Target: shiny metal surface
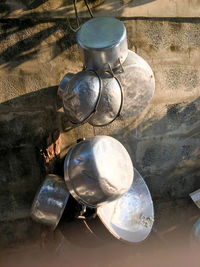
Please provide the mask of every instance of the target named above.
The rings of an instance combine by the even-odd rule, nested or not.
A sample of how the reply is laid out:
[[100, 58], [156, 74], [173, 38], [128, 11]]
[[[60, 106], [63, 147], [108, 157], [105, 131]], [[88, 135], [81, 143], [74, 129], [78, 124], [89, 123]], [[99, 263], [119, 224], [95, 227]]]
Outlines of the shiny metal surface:
[[41, 223], [45, 224], [49, 226], [54, 230], [59, 222], [61, 217], [63, 213], [69, 197], [69, 192], [66, 187], [66, 185], [63, 179], [56, 175], [50, 174], [46, 176], [44, 181], [37, 193], [33, 202], [31, 210], [31, 217], [35, 220]]
[[95, 107], [100, 96], [101, 82], [99, 78], [95, 73], [96, 72], [85, 70], [87, 71], [82, 71], [73, 76], [69, 81], [62, 95], [63, 102], [63, 106], [64, 110], [70, 121], [78, 124], [84, 122], [88, 118], [89, 118], [94, 111]]
[[103, 73], [105, 74], [101, 74], [102, 88], [100, 100], [96, 111], [92, 116], [88, 122], [92, 125], [95, 126], [102, 126], [107, 124], [113, 121], [117, 116], [120, 110], [121, 105], [123, 100], [122, 93], [120, 86], [116, 78], [112, 77], [112, 75], [108, 73]]
[[107, 136], [96, 136], [82, 141], [74, 146], [68, 153], [65, 159], [64, 166], [64, 177], [68, 188], [73, 197], [79, 202], [90, 207], [95, 207], [119, 197], [128, 191], [132, 183], [134, 176], [132, 162], [128, 153], [122, 144], [114, 138]]
[[150, 67], [147, 62], [135, 53], [129, 50], [128, 55], [123, 65], [124, 72], [121, 72], [121, 68], [115, 72], [116, 77], [119, 79], [122, 85], [124, 94], [124, 104], [120, 116], [122, 120], [132, 117], [138, 116], [148, 105], [153, 96], [155, 88], [155, 82], [154, 75]]
[[75, 74], [73, 73], [67, 73], [63, 78], [60, 83], [58, 89], [57, 93], [62, 99], [63, 97], [63, 93], [65, 92], [67, 85], [70, 80]]
[[200, 217], [195, 223], [193, 226], [193, 230], [192, 234], [195, 240], [198, 241], [199, 245], [200, 243]]
[[109, 70], [109, 63], [113, 69], [119, 65], [119, 59], [123, 63], [126, 58], [128, 53], [127, 42], [126, 29], [123, 23], [117, 19], [110, 17], [98, 17], [90, 20], [84, 23], [81, 27], [77, 33], [77, 41], [80, 46], [83, 57], [84, 65], [89, 69], [100, 70], [104, 71]]
[[154, 213], [153, 204], [150, 193], [147, 186], [145, 182], [139, 173], [135, 168], [134, 170], [134, 180], [132, 185], [129, 191], [120, 198], [102, 206], [97, 208], [97, 213], [99, 217], [107, 229], [118, 239], [129, 242], [133, 243], [142, 241], [147, 238], [152, 229], [154, 218]]
[[200, 189], [197, 190], [189, 194], [191, 198], [198, 208], [200, 208]]

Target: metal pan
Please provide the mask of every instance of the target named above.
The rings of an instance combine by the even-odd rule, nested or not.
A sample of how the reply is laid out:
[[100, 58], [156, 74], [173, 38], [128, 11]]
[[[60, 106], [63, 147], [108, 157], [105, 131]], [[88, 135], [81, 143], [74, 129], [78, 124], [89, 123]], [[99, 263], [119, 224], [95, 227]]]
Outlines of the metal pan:
[[38, 191], [34, 199], [31, 210], [31, 217], [38, 222], [45, 224], [49, 226], [54, 230], [58, 224], [64, 211], [66, 205], [69, 197], [69, 193], [63, 180], [60, 176], [52, 174], [50, 174], [46, 176], [44, 181]]
[[147, 186], [145, 182], [139, 173], [135, 168], [134, 171], [134, 180], [132, 185], [129, 191], [118, 199], [97, 208], [97, 214], [102, 222], [105, 226], [111, 233], [115, 237], [120, 240], [132, 243], [136, 243], [145, 240], [150, 233], [153, 225], [154, 217], [154, 211], [152, 199], [149, 191]]

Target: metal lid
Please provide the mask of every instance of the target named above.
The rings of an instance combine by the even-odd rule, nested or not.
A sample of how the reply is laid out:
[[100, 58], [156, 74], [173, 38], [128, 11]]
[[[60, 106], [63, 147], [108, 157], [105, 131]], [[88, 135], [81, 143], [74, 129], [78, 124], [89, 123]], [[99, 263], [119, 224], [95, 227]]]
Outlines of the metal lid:
[[154, 75], [151, 68], [146, 61], [135, 53], [129, 50], [128, 55], [123, 65], [124, 72], [119, 71], [115, 73], [116, 76], [120, 81], [123, 88], [124, 96], [124, 103], [123, 108], [120, 114], [121, 120], [126, 119], [132, 117], [138, 116], [149, 104], [153, 96], [155, 89], [155, 82]]
[[142, 241], [147, 238], [152, 229], [154, 218], [154, 212], [152, 199], [149, 191], [147, 186], [145, 182], [137, 170], [134, 167], [134, 180], [132, 185], [129, 191], [118, 199], [97, 208], [97, 213], [99, 217], [105, 226], [111, 233], [114, 236], [118, 239], [129, 242], [134, 243]]
[[103, 49], [112, 47], [118, 45], [125, 37], [126, 39], [126, 29], [123, 23], [119, 20], [112, 17], [98, 17], [89, 20], [81, 26], [81, 27], [77, 34], [77, 41], [79, 45], [87, 49]]
[[64, 181], [61, 177], [57, 175], [50, 174], [46, 176], [44, 181], [40, 187], [34, 199], [31, 210], [31, 217], [35, 220], [41, 223], [45, 224], [49, 226], [54, 230], [59, 222], [63, 213], [68, 200], [70, 194], [69, 193], [66, 187], [66, 185]]
[[128, 153], [122, 144], [114, 138], [107, 136], [96, 136], [82, 141], [74, 146], [66, 156], [64, 166], [64, 177], [68, 188], [73, 197], [78, 201], [90, 207], [96, 207], [96, 206], [119, 197], [129, 190], [133, 180], [133, 169], [132, 162]]
[[77, 33], [77, 41], [82, 49], [83, 56], [84, 60], [84, 64], [87, 68], [92, 69], [99, 70], [97, 69], [105, 70], [109, 69], [108, 65], [109, 63], [113, 69], [119, 65], [119, 59], [123, 63], [127, 56], [127, 44], [126, 29], [123, 23], [117, 19], [110, 17], [99, 17], [86, 21], [81, 27]]

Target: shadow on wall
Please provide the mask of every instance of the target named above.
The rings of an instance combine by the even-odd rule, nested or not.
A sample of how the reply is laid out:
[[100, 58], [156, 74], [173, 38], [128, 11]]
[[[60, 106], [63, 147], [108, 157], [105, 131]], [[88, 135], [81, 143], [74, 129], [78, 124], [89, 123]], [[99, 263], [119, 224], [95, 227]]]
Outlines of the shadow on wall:
[[194, 102], [188, 103], [179, 103], [165, 106], [166, 110], [165, 116], [158, 120], [154, 117], [148, 117], [148, 113], [151, 114], [155, 107], [153, 104], [142, 117], [143, 118], [136, 128], [134, 126], [135, 122], [131, 122], [128, 126], [112, 133], [112, 135], [121, 141], [125, 145], [132, 157], [135, 166], [142, 174], [146, 180], [147, 183], [154, 198], [169, 199], [189, 198], [188, 194], [196, 190], [200, 187], [200, 180], [199, 176], [200, 170], [200, 98], [197, 98]]
[[[52, 59], [56, 57], [63, 52], [76, 44], [75, 32], [72, 30], [77, 28], [76, 20], [71, 18], [71, 19], [64, 18], [67, 13], [73, 10], [72, 1], [62, 0], [60, 7], [64, 7], [61, 10], [37, 11], [38, 8], [43, 6], [47, 0], [33, 0], [25, 1], [23, 0], [11, 3], [6, 0], [0, 2], [0, 13], [1, 17], [0, 20], [1, 28], [0, 39], [2, 46], [0, 50], [0, 65], [5, 68], [12, 69], [23, 63], [36, 58], [40, 51], [40, 47], [43, 41], [47, 41], [49, 37], [54, 36], [56, 40], [48, 44], [52, 51]], [[122, 5], [121, 12], [124, 7], [132, 7], [146, 4], [155, 0], [134, 0], [130, 1], [122, 1]], [[105, 1], [90, 0], [89, 3], [95, 12], [95, 8], [102, 4]], [[16, 10], [18, 11], [22, 10], [22, 15], [18, 15], [15, 19], [9, 18], [9, 15]], [[112, 1], [110, 5], [112, 11], [114, 9], [116, 2]], [[24, 14], [23, 11], [27, 11], [31, 9], [31, 13]], [[76, 2], [83, 2], [82, 5], [84, 8], [84, 1], [80, 0]], [[83, 23], [86, 19], [81, 18], [81, 23]], [[83, 11], [79, 11], [80, 18]], [[17, 37], [12, 38], [13, 34]], [[62, 16], [63, 18], [58, 18]]]

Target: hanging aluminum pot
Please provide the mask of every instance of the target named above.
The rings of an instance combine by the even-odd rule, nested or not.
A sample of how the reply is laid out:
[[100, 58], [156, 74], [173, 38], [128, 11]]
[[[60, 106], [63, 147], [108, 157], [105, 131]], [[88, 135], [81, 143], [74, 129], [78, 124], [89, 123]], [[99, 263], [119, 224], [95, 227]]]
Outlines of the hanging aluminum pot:
[[[63, 101], [64, 110], [70, 121], [75, 124], [80, 124], [84, 123], [88, 121], [91, 125], [96, 126], [103, 126], [108, 124], [115, 120], [119, 114], [121, 110], [123, 103], [123, 93], [121, 85], [118, 79], [114, 77], [108, 72], [99, 74], [94, 71], [84, 70], [72, 76], [71, 72], [70, 74], [65, 75], [59, 86], [58, 93], [61, 97]], [[68, 78], [73, 77], [70, 79]]]
[[80, 203], [89, 207], [94, 208], [102, 204], [120, 197], [130, 189], [133, 179], [133, 167], [132, 162], [128, 153], [122, 144], [114, 138], [107, 136], [98, 136], [81, 141], [75, 145], [66, 155], [64, 166], [64, 177], [68, 188], [73, 197]]
[[124, 62], [128, 54], [127, 41], [126, 29], [123, 23], [117, 19], [112, 17], [98, 17], [89, 20], [83, 24], [77, 33], [77, 41], [80, 46], [83, 57], [84, 65], [86, 68], [96, 70], [106, 71], [110, 70], [110, 66], [113, 69], [119, 66]]
[[63, 106], [64, 110], [68, 117], [71, 122], [75, 124], [81, 124], [85, 122], [92, 116], [95, 111], [100, 98], [101, 82], [99, 76], [95, 73], [97, 72], [85, 70], [80, 72], [75, 75], [69, 80], [64, 77], [61, 83], [63, 88], [65, 88], [61, 95], [63, 102]]
[[123, 108], [120, 114], [120, 118], [123, 120], [128, 118], [138, 116], [148, 105], [153, 96], [155, 89], [155, 81], [153, 71], [145, 60], [135, 53], [129, 50], [128, 55], [125, 61], [122, 66], [124, 71], [120, 68], [114, 72], [117, 78], [118, 78], [123, 88], [124, 98], [124, 103]]
[[58, 224], [64, 211], [66, 205], [70, 194], [66, 187], [64, 180], [60, 176], [51, 174], [50, 174], [46, 176], [44, 181], [37, 192], [32, 205], [31, 212], [31, 217], [38, 222], [45, 224], [49, 226], [54, 230]]

